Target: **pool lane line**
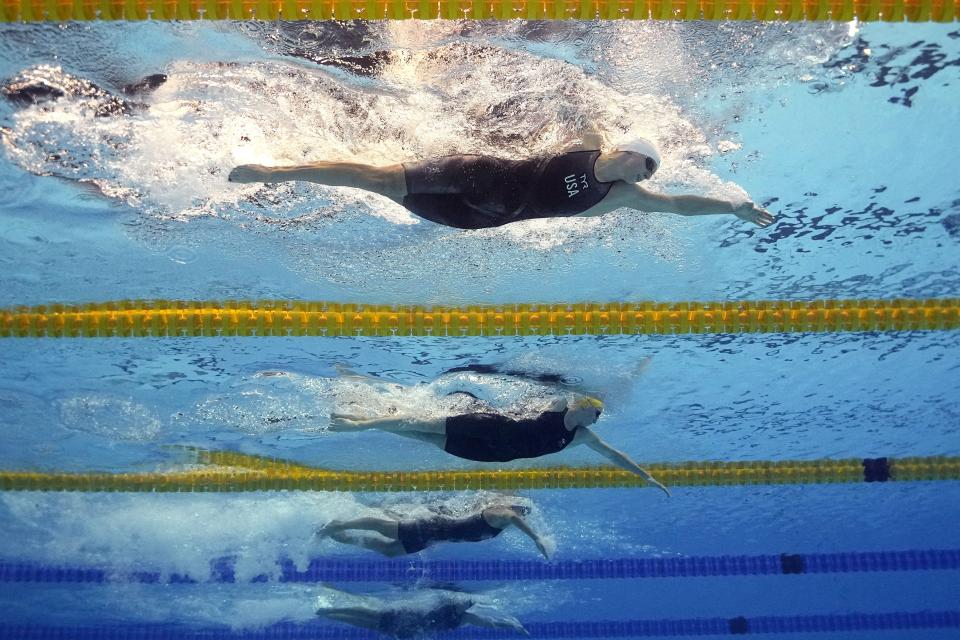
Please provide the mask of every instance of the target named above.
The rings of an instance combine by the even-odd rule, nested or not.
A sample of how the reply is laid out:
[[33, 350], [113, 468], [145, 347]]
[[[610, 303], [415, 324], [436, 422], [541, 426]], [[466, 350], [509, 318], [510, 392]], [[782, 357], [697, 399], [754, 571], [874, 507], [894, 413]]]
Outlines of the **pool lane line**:
[[268, 336], [449, 337], [476, 336], [605, 335], [848, 332], [960, 330], [960, 298], [937, 299], [892, 299], [785, 301], [667, 302], [479, 305], [449, 306], [381, 305], [299, 301], [201, 301], [139, 300], [70, 305], [22, 306], [0, 310], [0, 337], [14, 338], [147, 337], [257, 337]]
[[290, 559], [277, 560], [278, 573], [275, 579], [263, 573], [243, 582], [236, 577], [235, 558], [223, 557], [211, 561], [208, 576], [199, 576], [141, 568], [135, 570], [93, 566], [41, 564], [37, 562], [10, 560], [0, 561], [0, 583], [150, 584], [261, 583], [269, 582], [290, 583], [356, 582], [479, 581], [603, 580], [751, 576], [785, 576], [862, 573], [960, 570], [960, 548], [828, 553], [626, 558], [551, 561], [535, 560], [367, 560], [314, 557], [301, 572]]
[[[530, 637], [536, 638], [688, 637], [692, 636], [847, 632], [960, 628], [960, 610], [946, 611], [912, 611], [807, 615], [746, 616], [674, 619], [644, 619], [540, 622], [524, 622], [529, 636], [502, 630], [469, 626], [430, 636], [442, 639], [480, 640]], [[225, 627], [190, 628], [180, 624], [143, 623], [96, 626], [52, 626], [33, 624], [0, 623], [0, 639], [35, 640], [369, 640], [383, 640], [384, 636], [372, 631], [318, 621], [305, 623], [283, 622], [267, 626], [248, 629], [232, 629]]]
[[[335, 471], [275, 461], [276, 466], [269, 466], [267, 459], [224, 451], [223, 456], [233, 461], [231, 466], [214, 466], [190, 470], [155, 472], [57, 472], [0, 470], [0, 491], [136, 492], [352, 491], [360, 492], [556, 489], [642, 487], [647, 485], [638, 476], [614, 467], [563, 467], [516, 469], [408, 471]], [[668, 464], [643, 464], [649, 473], [669, 487], [903, 482], [908, 481], [954, 481], [960, 479], [960, 457], [935, 456], [929, 457], [844, 459], [838, 460], [722, 462], [699, 461]], [[264, 468], [245, 468], [242, 464], [262, 464]], [[218, 452], [207, 452], [215, 459]]]
[[597, 0], [440, 0], [434, 2], [396, 2], [388, 0], [338, 0], [334, 2], [315, 0], [253, 0], [241, 4], [186, 0], [163, 2], [140, 0], [121, 2], [70, 0], [39, 2], [27, 0], [5, 0], [0, 6], [0, 22], [56, 22], [90, 20], [395, 20], [413, 19], [482, 20], [514, 19], [531, 20], [715, 20], [719, 21], [758, 20], [783, 22], [818, 21], [951, 22], [960, 18], [960, 4], [946, 0], [897, 0], [863, 2], [825, 3], [814, 0], [797, 0], [786, 4], [778, 0], [737, 0], [733, 2], [716, 3], [705, 0], [620, 0], [616, 2]]

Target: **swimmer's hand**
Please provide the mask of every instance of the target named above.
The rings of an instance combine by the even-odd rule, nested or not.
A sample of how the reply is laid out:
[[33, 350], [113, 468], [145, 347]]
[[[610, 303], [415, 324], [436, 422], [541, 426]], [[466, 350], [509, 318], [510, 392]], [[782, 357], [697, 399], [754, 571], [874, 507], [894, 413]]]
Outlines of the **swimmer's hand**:
[[658, 481], [651, 477], [648, 477], [644, 479], [651, 484], [661, 489], [667, 496], [667, 497], [671, 497], [671, 494], [668, 488], [662, 484]]
[[646, 371], [650, 366], [652, 362], [652, 356], [647, 356], [641, 360], [637, 366], [634, 370], [634, 375], [638, 376], [646, 372]]
[[231, 170], [227, 178], [229, 182], [240, 183], [248, 183], [269, 182], [272, 175], [271, 168], [261, 165], [250, 164], [248, 165], [240, 165]]
[[520, 623], [518, 621], [513, 624], [512, 622], [509, 626], [512, 630], [525, 636], [531, 636], [530, 632]]
[[535, 543], [538, 549], [545, 559], [550, 560], [550, 554], [549, 550], [543, 540], [538, 537], [535, 539]]
[[766, 210], [757, 206], [752, 202], [747, 202], [734, 207], [733, 213], [739, 218], [746, 221], [751, 222], [764, 229], [775, 221], [775, 217]]

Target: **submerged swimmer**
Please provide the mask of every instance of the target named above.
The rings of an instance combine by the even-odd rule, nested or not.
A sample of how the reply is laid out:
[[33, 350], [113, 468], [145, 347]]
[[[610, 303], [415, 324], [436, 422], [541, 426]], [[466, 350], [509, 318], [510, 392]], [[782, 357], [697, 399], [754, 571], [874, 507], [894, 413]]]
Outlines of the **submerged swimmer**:
[[[426, 517], [412, 518], [378, 517], [363, 517], [344, 521], [334, 520], [317, 532], [318, 536], [327, 536], [341, 543], [352, 544], [392, 557], [416, 553], [439, 542], [475, 542], [494, 538], [513, 525], [531, 538], [545, 558], [549, 557], [545, 543], [523, 518], [531, 511], [527, 506], [506, 503], [488, 505], [460, 518], [440, 511]], [[345, 533], [352, 530], [372, 532], [380, 536], [353, 536]]]
[[417, 162], [376, 166], [354, 163], [320, 161], [297, 166], [240, 165], [231, 171], [227, 180], [239, 183], [306, 181], [332, 186], [353, 187], [373, 192], [391, 199], [418, 216], [443, 225], [464, 229], [488, 228], [528, 219], [577, 216], [598, 217], [621, 207], [648, 212], [665, 212], [688, 216], [731, 214], [762, 227], [772, 224], [774, 217], [767, 211], [751, 202], [741, 203], [693, 195], [666, 195], [650, 191], [637, 184], [652, 177], [661, 164], [661, 156], [655, 145], [643, 138], [637, 138], [604, 150], [604, 136], [596, 130], [590, 130], [576, 143], [557, 155], [521, 160], [462, 154], [433, 158]]
[[141, 112], [147, 109], [147, 105], [132, 99], [146, 96], [166, 82], [167, 76], [163, 74], [153, 74], [142, 78], [136, 82], [123, 85], [120, 90], [123, 95], [117, 95], [89, 81], [64, 72], [60, 68], [47, 65], [41, 65], [23, 71], [0, 86], [0, 94], [17, 107], [25, 107], [52, 102], [62, 98], [72, 98], [82, 100], [89, 106], [95, 116], [100, 117], [131, 114]]
[[429, 418], [407, 415], [394, 414], [389, 417], [369, 419], [342, 413], [331, 414], [330, 431], [353, 431], [377, 429], [430, 443], [455, 456], [470, 460], [488, 462], [503, 462], [523, 458], [533, 458], [561, 451], [569, 446], [586, 445], [599, 453], [617, 466], [637, 475], [670, 495], [669, 490], [649, 474], [628, 456], [600, 439], [589, 427], [599, 419], [603, 408], [602, 402], [593, 397], [577, 394], [573, 400], [556, 399], [547, 410], [532, 418], [514, 418], [491, 412], [474, 412], [437, 418]]
[[[396, 638], [407, 638], [422, 637], [455, 629], [468, 624], [490, 628], [509, 629], [525, 635], [529, 635], [519, 620], [483, 602], [481, 597], [452, 591], [437, 589], [419, 589], [418, 598], [390, 602], [373, 596], [360, 596], [327, 587], [326, 592], [333, 597], [322, 595], [317, 598], [316, 614], [344, 623], [373, 630], [384, 635]], [[341, 605], [336, 605], [332, 601], [341, 599], [348, 600]], [[424, 596], [430, 598], [424, 602]]]

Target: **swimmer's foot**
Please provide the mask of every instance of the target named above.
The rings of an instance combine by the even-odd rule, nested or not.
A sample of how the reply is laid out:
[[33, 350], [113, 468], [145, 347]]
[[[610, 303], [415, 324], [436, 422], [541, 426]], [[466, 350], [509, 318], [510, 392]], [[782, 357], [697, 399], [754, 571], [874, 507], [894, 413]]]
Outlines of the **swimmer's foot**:
[[348, 365], [344, 363], [338, 362], [334, 364], [334, 368], [338, 375], [338, 376], [346, 378], [363, 378], [367, 377], [359, 374], [355, 371]]
[[634, 370], [634, 374], [638, 376], [646, 372], [646, 370], [650, 367], [653, 357], [649, 356], [642, 359]]
[[132, 96], [141, 96], [152, 92], [166, 82], [167, 76], [159, 73], [146, 76], [137, 82], [126, 85], [122, 88], [124, 94]]
[[358, 431], [367, 429], [370, 421], [354, 415], [347, 414], [333, 413], [330, 419], [329, 430], [337, 432], [348, 431]]
[[255, 373], [253, 377], [289, 377], [289, 374], [287, 372], [278, 370], [266, 370]]
[[340, 532], [343, 524], [343, 522], [338, 520], [333, 520], [317, 530], [314, 535], [315, 538], [320, 539], [331, 537], [335, 534]]

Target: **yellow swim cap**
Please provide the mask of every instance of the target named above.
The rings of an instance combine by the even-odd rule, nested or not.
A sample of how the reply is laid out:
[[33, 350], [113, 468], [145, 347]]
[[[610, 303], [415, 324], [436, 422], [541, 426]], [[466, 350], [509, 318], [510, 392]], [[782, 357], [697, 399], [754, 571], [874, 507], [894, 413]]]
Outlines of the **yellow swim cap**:
[[604, 407], [603, 402], [597, 398], [590, 396], [583, 396], [576, 400], [572, 406], [573, 409], [593, 408], [602, 412]]

